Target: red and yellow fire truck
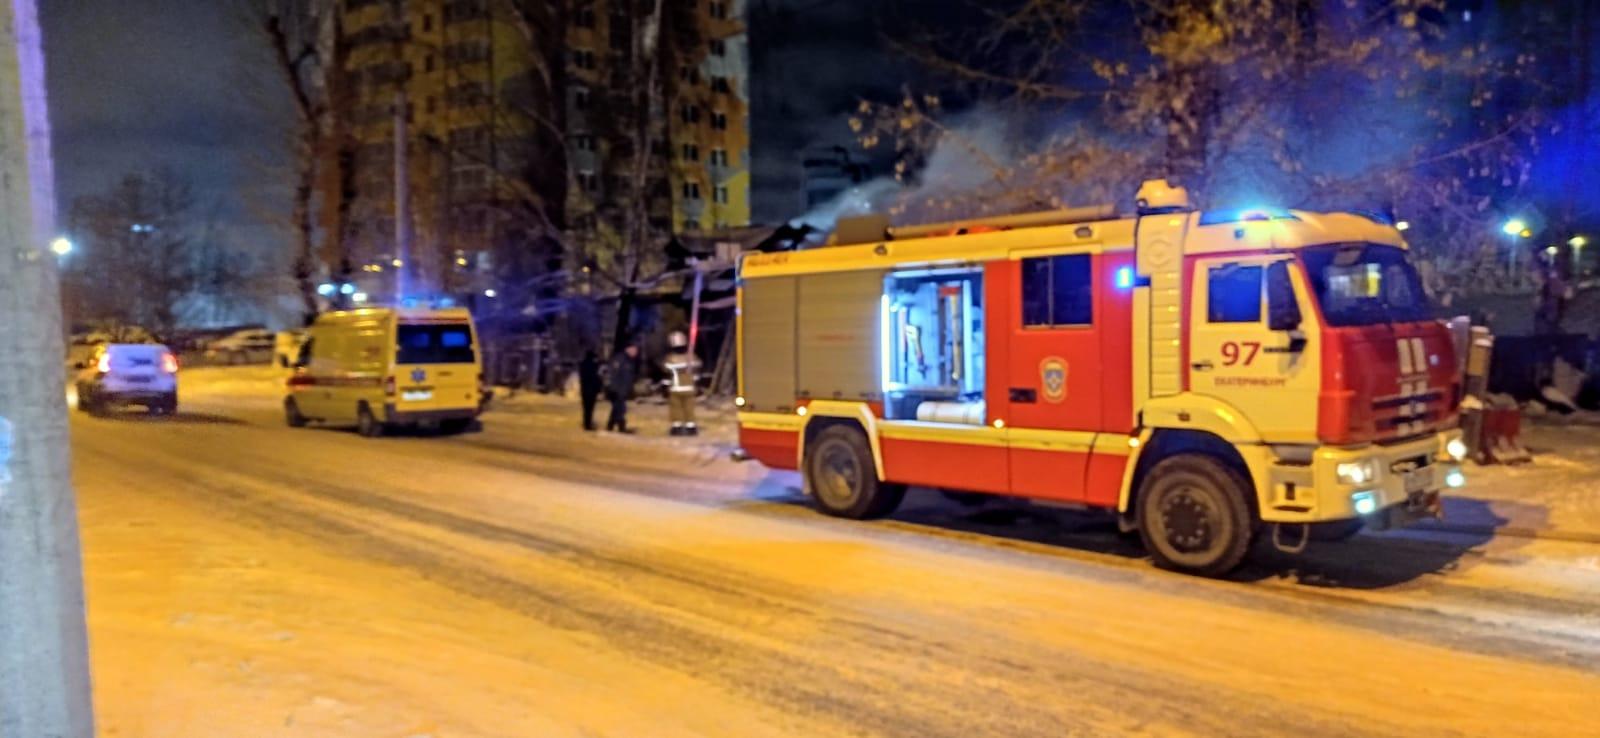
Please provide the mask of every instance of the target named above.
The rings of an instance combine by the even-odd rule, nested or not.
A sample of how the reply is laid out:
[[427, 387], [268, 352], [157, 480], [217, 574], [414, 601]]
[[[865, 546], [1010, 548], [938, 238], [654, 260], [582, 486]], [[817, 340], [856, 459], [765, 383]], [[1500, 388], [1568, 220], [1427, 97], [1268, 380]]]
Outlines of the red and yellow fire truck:
[[869, 219], [842, 222], [828, 248], [746, 255], [739, 270], [739, 434], [743, 453], [772, 468], [801, 470], [807, 492], [827, 514], [863, 519], [891, 513], [909, 485], [1009, 496], [1113, 510], [1163, 567], [1216, 576], [1238, 565], [1259, 531], [1284, 550], [1299, 551], [1309, 540], [1349, 536], [1365, 525], [1389, 527], [1438, 512], [1440, 490], [1463, 483], [1456, 408], [1461, 390], [1451, 337], [1432, 313], [1401, 234], [1393, 225], [1368, 215], [1260, 209], [1225, 213], [1193, 210], [1183, 189], [1153, 180], [1139, 189], [1137, 215], [1118, 217], [1111, 205], [902, 228]]

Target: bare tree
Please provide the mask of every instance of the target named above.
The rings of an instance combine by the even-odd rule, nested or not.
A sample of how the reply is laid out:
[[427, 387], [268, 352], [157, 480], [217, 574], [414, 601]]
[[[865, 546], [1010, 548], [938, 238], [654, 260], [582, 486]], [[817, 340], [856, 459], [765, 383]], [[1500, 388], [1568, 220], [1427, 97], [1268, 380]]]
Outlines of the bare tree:
[[53, 187], [39, 25], [34, 0], [18, 0], [0, 6], [0, 121], [0, 735], [87, 738], [94, 735], [79, 542], [74, 497], [70, 481], [69, 436], [61, 383], [62, 334], [54, 261], [45, 248], [53, 229]]
[[[293, 273], [307, 321], [320, 310], [317, 293], [318, 274], [330, 265], [346, 279], [351, 269], [347, 251], [351, 204], [355, 198], [355, 173], [357, 145], [349, 129], [351, 97], [344, 63], [345, 43], [338, 25], [338, 3], [334, 0], [249, 0], [253, 17], [266, 42], [293, 105], [295, 119], [291, 225], [297, 242]], [[320, 228], [317, 219], [318, 207], [324, 218]]]
[[66, 274], [69, 298], [82, 319], [113, 324], [126, 323], [140, 325], [163, 337], [176, 327], [183, 302], [200, 286], [201, 244], [195, 240], [194, 199], [190, 185], [169, 171], [158, 171], [151, 174], [128, 174], [105, 194], [78, 197], [69, 213], [73, 231], [81, 241], [81, 258], [74, 259]]
[[[921, 31], [895, 41], [905, 53], [945, 76], [960, 103], [954, 111], [943, 109], [939, 97], [908, 91], [900, 100], [866, 103], [851, 122], [864, 146], [895, 145], [902, 154], [902, 177], [913, 184], [895, 205], [901, 209], [965, 211], [1125, 199], [1138, 178], [1165, 176], [1178, 180], [1209, 206], [1261, 203], [1391, 210], [1411, 217], [1414, 241], [1475, 260], [1490, 252], [1494, 234], [1484, 227], [1490, 200], [1513, 198], [1526, 184], [1529, 148], [1546, 121], [1533, 56], [1497, 44], [1446, 11], [1443, 0], [1393, 0], [1346, 4], [1291, 0], [1128, 0], [1125, 8], [1056, 0], [981, 5], [974, 31], [945, 34]], [[959, 159], [963, 167], [928, 166], [936, 154]], [[943, 183], [950, 171], [985, 174]], [[1007, 136], [984, 135], [999, 126]]]

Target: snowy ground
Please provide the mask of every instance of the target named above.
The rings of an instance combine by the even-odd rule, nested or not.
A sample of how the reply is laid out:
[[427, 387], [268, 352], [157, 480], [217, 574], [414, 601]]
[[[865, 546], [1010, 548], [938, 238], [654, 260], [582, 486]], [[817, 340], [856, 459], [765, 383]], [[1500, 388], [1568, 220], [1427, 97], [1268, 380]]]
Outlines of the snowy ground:
[[[581, 433], [570, 402], [519, 396], [489, 414], [482, 434], [366, 440], [341, 430], [283, 428], [269, 374], [249, 369], [185, 372], [183, 413], [167, 421], [76, 416], [73, 423], [99, 724], [105, 736], [433, 736], [655, 736], [1470, 735], [1567, 736], [1600, 734], [1600, 546], [1473, 527], [1364, 537], [1293, 558], [1263, 553], [1232, 582], [1214, 582], [1158, 572], [1099, 518], [1016, 505], [966, 509], [921, 492], [893, 520], [859, 524], [820, 517], [796, 499], [793, 476], [726, 461], [727, 423], [700, 442], [666, 437], [645, 407], [640, 437]], [[1507, 520], [1510, 503], [1545, 509], [1545, 529], [1567, 530], [1597, 483], [1564, 454], [1521, 469], [1481, 472], [1463, 499]]]

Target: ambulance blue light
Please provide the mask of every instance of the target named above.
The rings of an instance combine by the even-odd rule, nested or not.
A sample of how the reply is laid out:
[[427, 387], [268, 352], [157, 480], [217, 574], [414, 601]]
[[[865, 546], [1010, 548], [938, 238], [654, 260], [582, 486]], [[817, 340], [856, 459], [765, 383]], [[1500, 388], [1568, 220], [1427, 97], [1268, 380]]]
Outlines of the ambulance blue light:
[[1116, 286], [1121, 289], [1131, 288], [1134, 283], [1134, 277], [1132, 267], [1122, 267], [1116, 270], [1115, 282]]

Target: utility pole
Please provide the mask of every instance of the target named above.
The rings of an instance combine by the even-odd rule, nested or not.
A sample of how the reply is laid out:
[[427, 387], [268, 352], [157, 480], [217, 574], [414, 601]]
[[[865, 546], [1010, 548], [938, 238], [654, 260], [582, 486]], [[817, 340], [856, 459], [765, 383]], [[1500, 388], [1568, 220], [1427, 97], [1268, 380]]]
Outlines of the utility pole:
[[63, 388], [63, 337], [55, 257], [47, 248], [54, 225], [54, 193], [41, 40], [35, 0], [0, 2], [0, 736], [38, 736], [42, 738], [92, 738], [93, 726], [80, 552], [68, 453], [70, 444]]

